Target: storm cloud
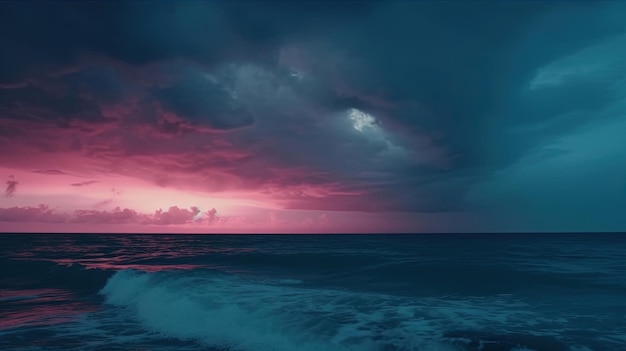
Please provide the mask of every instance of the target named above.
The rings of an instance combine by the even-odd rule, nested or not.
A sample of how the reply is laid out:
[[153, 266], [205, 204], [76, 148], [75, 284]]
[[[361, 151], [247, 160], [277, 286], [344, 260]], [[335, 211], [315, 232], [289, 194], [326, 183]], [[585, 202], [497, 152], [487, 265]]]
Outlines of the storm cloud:
[[[618, 2], [501, 2], [309, 1], [302, 3], [236, 1], [214, 2], [182, 2], [0, 3], [0, 43], [4, 51], [0, 74], [0, 146], [9, 151], [0, 155], [0, 166], [16, 170], [38, 169], [42, 155], [67, 157], [63, 170], [76, 175], [133, 177], [163, 187], [213, 194], [241, 192], [285, 210], [346, 211], [373, 213], [466, 213], [474, 217], [477, 228], [499, 231], [625, 230], [626, 226], [626, 117], [623, 112], [626, 105], [626, 6]], [[164, 223], [190, 220], [199, 214], [187, 209], [154, 216]], [[91, 182], [78, 182], [71, 185], [87, 189]], [[115, 212], [112, 221], [130, 214]], [[54, 169], [36, 171], [51, 174]]]

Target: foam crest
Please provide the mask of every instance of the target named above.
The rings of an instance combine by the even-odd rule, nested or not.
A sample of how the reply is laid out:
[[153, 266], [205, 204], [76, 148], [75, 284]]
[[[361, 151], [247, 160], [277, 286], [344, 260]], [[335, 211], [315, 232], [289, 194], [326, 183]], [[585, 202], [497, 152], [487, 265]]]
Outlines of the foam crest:
[[[234, 291], [233, 283], [224, 278], [217, 278], [207, 281], [190, 278], [177, 279], [166, 274], [147, 274], [130, 271], [122, 271], [113, 276], [102, 291], [108, 303], [132, 309], [144, 325], [150, 329], [166, 335], [182, 339], [193, 339], [201, 341], [212, 346], [233, 348], [244, 350], [334, 350], [350, 350], [336, 345], [330, 345], [298, 336], [294, 331], [293, 320], [289, 321], [289, 313], [285, 311], [276, 311], [259, 298], [259, 291], [249, 290]], [[237, 299], [244, 299], [247, 295], [257, 296], [256, 300], [247, 300], [249, 303], [238, 303]]]
[[[528, 318], [522, 307], [503, 300], [498, 313], [498, 301], [468, 302], [445, 300], [414, 300], [386, 295], [368, 294], [337, 290], [305, 288], [298, 285], [271, 284], [248, 281], [238, 277], [198, 272], [169, 272], [143, 273], [129, 270], [116, 272], [102, 290], [106, 303], [127, 309], [149, 330], [183, 340], [196, 340], [211, 346], [244, 351], [283, 351], [300, 350], [307, 351], [330, 350], [389, 351], [393, 350], [440, 351], [461, 350], [453, 345], [444, 343], [442, 338], [446, 329], [475, 326], [478, 320], [492, 319], [493, 323], [511, 323], [517, 319]], [[451, 316], [453, 310], [464, 318], [455, 315]]]

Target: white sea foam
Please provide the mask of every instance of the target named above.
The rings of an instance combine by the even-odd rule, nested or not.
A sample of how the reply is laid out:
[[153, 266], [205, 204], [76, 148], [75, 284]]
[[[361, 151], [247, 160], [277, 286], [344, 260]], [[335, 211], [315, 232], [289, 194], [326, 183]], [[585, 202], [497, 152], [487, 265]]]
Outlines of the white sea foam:
[[532, 324], [534, 316], [523, 304], [508, 297], [482, 299], [410, 299], [386, 295], [360, 293], [337, 290], [308, 288], [289, 284], [262, 284], [228, 276], [178, 272], [141, 273], [134, 271], [120, 271], [115, 274], [101, 291], [108, 304], [124, 308], [134, 314], [144, 327], [167, 336], [185, 340], [197, 340], [208, 345], [225, 347], [235, 350], [315, 351], [320, 350], [404, 350], [429, 351], [458, 350], [452, 346], [442, 342], [443, 332], [457, 328], [477, 328], [502, 325]]

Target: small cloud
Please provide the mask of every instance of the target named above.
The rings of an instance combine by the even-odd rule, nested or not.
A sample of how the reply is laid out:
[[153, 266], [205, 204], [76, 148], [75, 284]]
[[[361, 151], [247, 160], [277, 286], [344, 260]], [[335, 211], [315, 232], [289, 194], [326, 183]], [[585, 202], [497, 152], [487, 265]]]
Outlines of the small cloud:
[[[94, 205], [95, 208], [99, 208], [104, 207], [110, 204], [114, 201], [116, 197], [122, 194], [122, 190], [121, 190], [114, 188], [110, 188], [110, 191], [111, 197], [107, 199], [103, 200], [99, 202]], [[91, 181], [86, 183], [90, 183], [98, 182], [96, 181]]]
[[219, 217], [217, 215], [217, 210], [214, 208], [212, 208], [212, 209], [205, 212], [201, 215], [200, 219], [205, 219], [208, 224], [212, 224], [216, 223], [219, 219]]
[[95, 180], [90, 180], [92, 181], [86, 181], [75, 183], [70, 184], [71, 186], [78, 187], [87, 186], [99, 182]]
[[113, 201], [112, 197], [111, 199], [107, 199], [99, 202], [94, 205], [95, 208], [105, 207], [106, 206], [113, 202]]
[[59, 170], [53, 169], [48, 169], [46, 170], [34, 170], [33, 173], [36, 173], [50, 175], [63, 175], [68, 173]]
[[7, 197], [11, 197], [15, 194], [18, 183], [14, 178], [14, 176], [10, 174], [9, 178], [10, 179], [6, 182], [7, 186], [5, 190], [5, 196]]
[[177, 206], [171, 206], [166, 212], [161, 209], [155, 211], [153, 218], [153, 222], [156, 224], [168, 225], [173, 224], [184, 224], [192, 222], [194, 218], [200, 211], [197, 207], [193, 207], [190, 209], [180, 208]]

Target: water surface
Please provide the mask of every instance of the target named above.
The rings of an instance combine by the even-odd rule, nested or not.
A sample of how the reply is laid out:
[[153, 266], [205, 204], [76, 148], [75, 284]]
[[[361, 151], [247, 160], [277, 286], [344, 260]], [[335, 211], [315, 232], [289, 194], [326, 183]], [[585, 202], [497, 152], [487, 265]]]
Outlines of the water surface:
[[3, 234], [0, 239], [0, 350], [227, 350], [258, 351], [377, 350], [590, 351], [626, 351], [626, 234], [382, 235], [125, 235]]

